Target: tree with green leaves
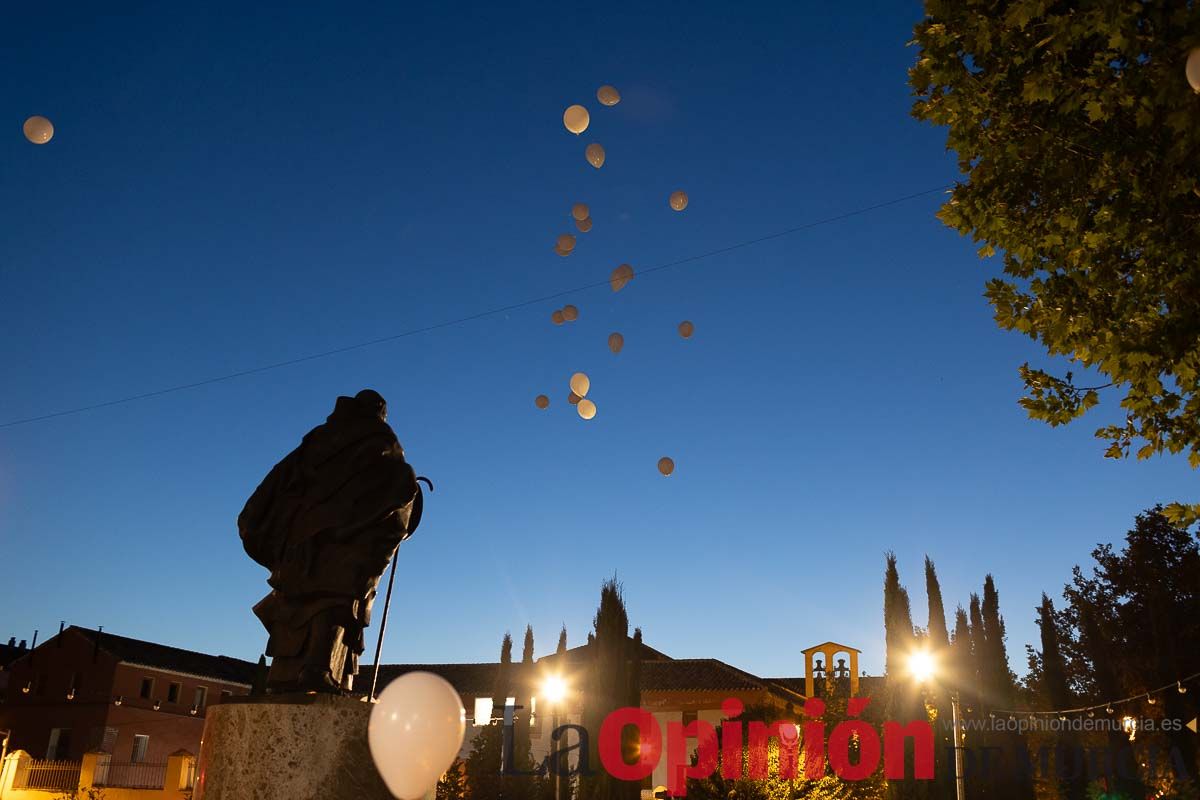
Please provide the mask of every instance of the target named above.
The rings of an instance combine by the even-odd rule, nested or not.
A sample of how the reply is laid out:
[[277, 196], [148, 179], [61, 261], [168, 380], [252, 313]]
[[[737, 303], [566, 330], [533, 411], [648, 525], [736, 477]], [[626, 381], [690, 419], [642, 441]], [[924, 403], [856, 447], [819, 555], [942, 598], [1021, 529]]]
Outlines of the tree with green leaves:
[[468, 799], [467, 779], [464, 762], [456, 758], [449, 769], [443, 774], [436, 785], [435, 794], [435, 800], [464, 800]]
[[[1060, 639], [1060, 625], [1051, 599], [1044, 592], [1038, 609], [1038, 624], [1040, 635], [1041, 650], [1038, 654], [1038, 679], [1037, 692], [1044, 708], [1053, 709], [1064, 709], [1074, 706], [1075, 698], [1069, 689], [1066, 666]], [[1062, 800], [1085, 800], [1087, 789], [1086, 774], [1069, 772], [1055, 777], [1042, 776], [1043, 781], [1053, 780], [1058, 798]], [[1073, 731], [1067, 730], [1058, 735], [1054, 744], [1071, 752], [1080, 746], [1080, 741]]]
[[[1200, 588], [1200, 543], [1185, 529], [1170, 522], [1159, 506], [1138, 516], [1120, 551], [1108, 544], [1098, 546], [1092, 553], [1094, 564], [1089, 574], [1076, 566], [1072, 583], [1065, 588], [1068, 620], [1079, 636], [1074, 673], [1082, 677], [1081, 693], [1097, 702], [1149, 692], [1200, 671]], [[1122, 706], [1119, 713], [1140, 717], [1189, 720], [1200, 714], [1196, 693], [1171, 690], [1154, 697], [1149, 695]], [[1147, 740], [1160, 739], [1164, 750], [1175, 749], [1190, 775], [1200, 775], [1200, 764], [1193, 732], [1182, 729], [1144, 734]]]
[[[981, 243], [980, 256], [1000, 255], [1003, 275], [987, 281], [986, 294], [1001, 328], [1020, 332], [1040, 343], [1060, 367], [1021, 365], [1027, 395], [1020, 401], [1031, 417], [1056, 425], [1067, 424], [1101, 402], [1102, 393], [1118, 394], [1119, 418], [1095, 430], [1111, 458], [1186, 452], [1193, 467], [1200, 466], [1200, 273], [1194, 262], [1200, 247], [1200, 104], [1186, 82], [1184, 65], [1190, 49], [1200, 45], [1200, 4], [1176, 1], [1049, 3], [1042, 0], [925, 0], [926, 17], [915, 28], [916, 62], [909, 74], [916, 118], [944, 127], [963, 174], [938, 216], [945, 224]], [[1200, 504], [1175, 503], [1163, 511], [1177, 524], [1200, 520]]]

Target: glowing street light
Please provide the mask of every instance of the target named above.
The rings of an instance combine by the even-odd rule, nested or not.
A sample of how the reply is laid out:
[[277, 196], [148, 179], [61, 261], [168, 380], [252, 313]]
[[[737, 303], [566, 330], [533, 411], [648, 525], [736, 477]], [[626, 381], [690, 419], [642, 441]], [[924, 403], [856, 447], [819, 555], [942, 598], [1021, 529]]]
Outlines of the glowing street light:
[[[950, 691], [954, 743], [956, 794], [957, 800], [965, 800], [965, 785], [963, 747], [963, 735], [960, 722], [961, 716], [958, 691]], [[908, 670], [918, 685], [930, 682], [936, 677], [938, 670], [937, 660], [934, 654], [927, 650], [914, 650], [908, 657]]]
[[936, 672], [936, 662], [932, 653], [926, 650], [917, 650], [910, 654], [908, 661], [909, 672], [918, 683], [927, 683], [933, 678]]
[[567, 687], [563, 678], [558, 675], [550, 675], [545, 678], [542, 685], [541, 695], [550, 703], [556, 705], [562, 702], [565, 698], [567, 691]]
[[[568, 687], [564, 678], [558, 674], [550, 674], [544, 678], [541, 689], [542, 694], [550, 704], [552, 712], [552, 729], [557, 730], [559, 723], [559, 711], [567, 695]], [[560, 774], [562, 765], [557, 750], [554, 756], [556, 760], [553, 771], [554, 779], [554, 800], [560, 800], [562, 793], [560, 785]]]

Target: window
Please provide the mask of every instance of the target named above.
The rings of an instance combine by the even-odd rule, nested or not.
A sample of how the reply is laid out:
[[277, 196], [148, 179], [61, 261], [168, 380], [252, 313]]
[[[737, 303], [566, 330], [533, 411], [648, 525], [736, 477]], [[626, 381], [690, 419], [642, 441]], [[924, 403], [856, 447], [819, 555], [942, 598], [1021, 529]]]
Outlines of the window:
[[493, 699], [490, 697], [476, 697], [474, 705], [474, 715], [473, 722], [476, 727], [483, 727], [490, 724], [493, 707]]
[[119, 731], [117, 727], [105, 727], [103, 730], [102, 738], [98, 749], [102, 752], [111, 754], [114, 749]]
[[133, 740], [133, 745], [130, 759], [132, 763], [140, 763], [145, 761], [147, 751], [149, 742], [149, 735], [135, 734]]
[[140, 697], [144, 699], [151, 699], [153, 693], [155, 681], [150, 677], [144, 677], [141, 682]]
[[167, 696], [167, 702], [173, 704], [178, 703], [181, 690], [181, 684], [177, 682], [173, 682], [169, 684]]
[[71, 729], [67, 728], [53, 728], [50, 733], [50, 737], [46, 755], [46, 760], [54, 760], [65, 759], [69, 756], [70, 748], [70, 739]]
[[193, 707], [198, 711], [202, 711], [205, 707], [207, 698], [207, 687], [197, 687], [195, 690]]

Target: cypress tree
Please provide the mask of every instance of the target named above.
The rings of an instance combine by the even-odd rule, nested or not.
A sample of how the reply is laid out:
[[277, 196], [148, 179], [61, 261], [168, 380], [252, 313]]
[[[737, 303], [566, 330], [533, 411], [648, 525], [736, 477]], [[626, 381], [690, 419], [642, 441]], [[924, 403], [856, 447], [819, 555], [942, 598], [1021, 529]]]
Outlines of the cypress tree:
[[494, 693], [494, 705], [498, 708], [503, 708], [507, 697], [513, 696], [512, 673], [512, 657], [513, 641], [510, 633], [506, 632], [503, 636], [500, 660]]
[[[1041, 670], [1041, 693], [1049, 708], [1061, 709], [1070, 707], [1073, 703], [1067, 680], [1065, 663], [1062, 653], [1053, 603], [1044, 592], [1039, 609], [1038, 625], [1040, 630], [1041, 650], [1040, 658]], [[1062, 800], [1085, 800], [1087, 787], [1084, 775], [1069, 774], [1059, 777], [1059, 794]], [[1079, 746], [1079, 739], [1072, 731], [1064, 731], [1060, 737], [1060, 745], [1066, 753], [1073, 753]]]
[[[981, 718], [996, 708], [1012, 708], [1015, 692], [1015, 680], [1008, 664], [1005, 641], [1005, 625], [999, 607], [999, 596], [992, 575], [985, 576], [980, 614], [981, 635], [975, 638], [980, 649], [975, 653], [982, 691], [975, 709], [977, 715]], [[1014, 770], [993, 771], [986, 796], [1017, 800], [1032, 799], [1035, 793], [1031, 775], [1026, 775]], [[1029, 752], [1025, 737], [1014, 731], [995, 731], [982, 736], [984, 746], [999, 747], [1004, 759], [1012, 764], [1016, 764], [1020, 751]]]
[[527, 625], [527, 627], [524, 638], [523, 647], [522, 664], [531, 665], [534, 661], [534, 637], [531, 625]]
[[[900, 583], [895, 554], [890, 552], [886, 556], [884, 592], [885, 647], [887, 699], [887, 719], [902, 722], [924, 718], [925, 714], [919, 688], [912, 679], [907, 668], [907, 660], [914, 648], [915, 640], [908, 593]], [[905, 779], [888, 781], [888, 795], [893, 800], [919, 800], [928, 790], [913, 778], [913, 758], [911, 742], [906, 744], [905, 761]]]
[[928, 619], [927, 634], [931, 648], [935, 651], [943, 651], [949, 646], [949, 638], [946, 623], [943, 600], [934, 564], [927, 555], [925, 561], [925, 571], [928, 611]]
[[884, 594], [885, 649], [885, 673], [890, 681], [902, 680], [906, 674], [906, 661], [912, 649], [914, 638], [909, 599], [906, 589], [900, 584], [895, 554], [889, 551], [886, 555]]
[[1007, 659], [1004, 622], [999, 610], [999, 598], [992, 575], [988, 574], [985, 578], [983, 600], [981, 609], [983, 628], [984, 650], [980, 664], [981, 679], [986, 693], [984, 704], [989, 707], [1011, 706], [1014, 690], [1014, 683]]
[[927, 646], [939, 663], [939, 675], [935, 686], [929, 688], [927, 701], [933, 706], [935, 715], [935, 780], [932, 793], [935, 797], [949, 800], [954, 797], [955, 788], [953, 759], [950, 755], [953, 744], [953, 735], [950, 723], [952, 714], [948, 692], [953, 687], [948, 675], [952, 668], [949, 635], [947, 629], [942, 595], [934, 564], [927, 555], [925, 561], [925, 572], [928, 618], [926, 633]]
[[579, 780], [579, 800], [638, 800], [641, 791], [638, 783], [617, 780], [599, 767], [598, 736], [604, 718], [613, 711], [625, 705], [629, 697], [630, 667], [629, 625], [620, 585], [614, 577], [602, 585], [599, 608], [594, 619], [594, 634], [590, 635], [590, 662], [584, 694], [584, 724], [590, 735], [589, 759], [595, 774]]
[[517, 693], [518, 704], [524, 706], [516, 712], [513, 734], [513, 762], [519, 770], [526, 771], [532, 764], [531, 723], [534, 711], [532, 698], [535, 690], [532, 684], [534, 656], [534, 638], [531, 625], [527, 625], [523, 642], [522, 667], [519, 679], [513, 682], [519, 687]]
[[564, 654], [567, 650], [567, 631], [564, 623], [560, 632], [556, 653], [558, 655]]

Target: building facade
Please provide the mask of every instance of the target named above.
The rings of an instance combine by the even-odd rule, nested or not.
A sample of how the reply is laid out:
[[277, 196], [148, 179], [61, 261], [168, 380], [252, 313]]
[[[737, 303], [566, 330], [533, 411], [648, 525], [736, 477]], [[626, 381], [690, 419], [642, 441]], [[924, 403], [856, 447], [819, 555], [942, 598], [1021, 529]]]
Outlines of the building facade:
[[25, 750], [37, 759], [78, 761], [88, 752], [110, 753], [113, 763], [164, 763], [170, 754], [180, 751], [198, 753], [207, 708], [229, 696], [248, 694], [258, 665], [224, 656], [214, 656], [72, 626], [37, 647], [19, 654], [6, 668], [7, 684], [0, 696], [0, 729], [9, 731], [8, 751]]

